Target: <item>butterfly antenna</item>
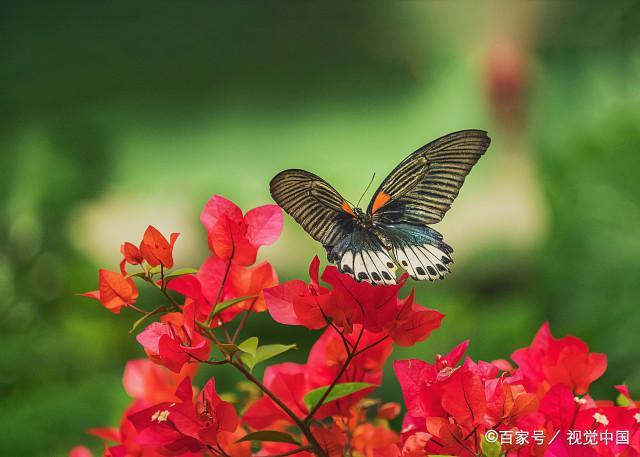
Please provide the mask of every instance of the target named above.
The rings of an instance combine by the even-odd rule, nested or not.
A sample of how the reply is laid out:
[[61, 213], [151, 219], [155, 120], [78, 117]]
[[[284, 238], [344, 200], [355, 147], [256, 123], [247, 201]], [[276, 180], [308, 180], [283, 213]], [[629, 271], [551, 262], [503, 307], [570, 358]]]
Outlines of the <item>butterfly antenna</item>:
[[374, 172], [370, 181], [366, 188], [359, 199], [355, 207], [359, 207], [361, 201], [364, 196], [369, 189], [375, 177], [375, 172]]

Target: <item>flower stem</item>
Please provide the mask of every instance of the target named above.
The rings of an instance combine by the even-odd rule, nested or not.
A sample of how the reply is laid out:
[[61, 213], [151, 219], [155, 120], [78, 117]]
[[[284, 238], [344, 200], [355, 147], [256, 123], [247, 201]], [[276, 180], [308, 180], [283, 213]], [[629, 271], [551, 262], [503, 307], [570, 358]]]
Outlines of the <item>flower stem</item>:
[[307, 439], [314, 453], [320, 457], [328, 457], [327, 453], [321, 446], [309, 428], [308, 423], [299, 418], [291, 409], [258, 379], [239, 362], [231, 361], [231, 364], [243, 374], [247, 380], [253, 383], [258, 387], [278, 405], [294, 422]]

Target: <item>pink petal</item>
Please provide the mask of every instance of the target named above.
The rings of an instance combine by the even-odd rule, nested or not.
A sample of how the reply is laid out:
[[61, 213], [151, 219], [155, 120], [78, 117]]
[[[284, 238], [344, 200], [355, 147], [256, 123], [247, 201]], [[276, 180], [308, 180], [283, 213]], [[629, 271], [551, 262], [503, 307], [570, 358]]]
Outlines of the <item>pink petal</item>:
[[214, 195], [206, 204], [201, 214], [200, 218], [207, 232], [212, 231], [221, 218], [227, 216], [231, 221], [241, 221], [243, 217], [241, 209], [234, 203], [218, 195]]
[[282, 210], [276, 205], [271, 204], [258, 207], [247, 212], [244, 218], [247, 228], [246, 237], [254, 246], [271, 245], [277, 240], [282, 230], [283, 223]]
[[158, 322], [154, 322], [149, 325], [140, 333], [136, 336], [136, 340], [143, 346], [146, 352], [156, 355], [159, 354], [159, 341], [162, 336], [167, 334], [167, 325]]
[[302, 325], [302, 323], [295, 313], [293, 304], [294, 300], [304, 296], [308, 291], [306, 284], [300, 280], [292, 280], [271, 288], [264, 289], [263, 294], [269, 313], [275, 321], [285, 325]]

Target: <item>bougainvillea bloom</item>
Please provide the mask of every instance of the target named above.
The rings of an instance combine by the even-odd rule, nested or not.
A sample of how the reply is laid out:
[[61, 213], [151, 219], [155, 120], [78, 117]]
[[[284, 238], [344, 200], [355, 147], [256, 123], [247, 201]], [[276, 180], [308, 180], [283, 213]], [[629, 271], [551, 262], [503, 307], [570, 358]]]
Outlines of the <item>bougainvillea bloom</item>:
[[573, 390], [575, 394], [581, 395], [587, 392], [590, 384], [601, 376], [606, 369], [606, 354], [590, 353], [587, 345], [576, 337], [570, 336], [559, 339], [554, 338], [549, 329], [549, 324], [545, 323], [540, 329], [529, 347], [515, 351], [511, 357], [518, 365], [521, 373], [530, 389], [534, 389], [540, 387], [546, 390], [552, 385], [559, 383], [566, 385]]
[[193, 306], [187, 306], [185, 313], [170, 313], [162, 316], [161, 321], [152, 323], [136, 337], [144, 349], [150, 359], [177, 373], [181, 370], [185, 363], [206, 360], [210, 352], [210, 341], [195, 330], [193, 318]]
[[167, 269], [172, 268], [174, 263], [173, 258], [173, 247], [179, 235], [178, 233], [171, 233], [169, 242], [154, 226], [148, 226], [144, 234], [139, 250], [142, 256], [150, 266], [154, 267], [160, 265]]
[[301, 280], [293, 280], [264, 291], [265, 300], [271, 316], [278, 322], [288, 325], [302, 325], [311, 329], [323, 328], [331, 322], [340, 327], [348, 334], [353, 332], [354, 325], [361, 325], [368, 331], [376, 333], [382, 332], [399, 345], [409, 346], [426, 339], [434, 329], [439, 327], [444, 316], [439, 312], [419, 306], [413, 299], [413, 292], [403, 299], [398, 298], [399, 291], [407, 280], [407, 274], [400, 279], [398, 284], [386, 286], [382, 285], [375, 286], [365, 282], [358, 282], [349, 276], [341, 273], [333, 266], [326, 267], [322, 275], [323, 281], [332, 286], [331, 289], [321, 286], [318, 280], [319, 259], [315, 257], [310, 265], [309, 274], [311, 279], [308, 285]]
[[281, 209], [276, 205], [266, 205], [255, 208], [249, 211], [243, 216], [241, 209], [232, 202], [217, 194], [208, 201], [201, 214], [201, 220], [206, 229], [210, 251], [223, 260], [228, 260], [232, 258], [234, 262], [240, 265], [249, 265], [255, 262], [257, 253], [260, 246], [269, 245], [275, 242], [281, 233], [283, 221]]
[[238, 425], [238, 418], [234, 408], [230, 403], [222, 401], [215, 390], [215, 382], [213, 378], [208, 381], [201, 393], [193, 401], [193, 388], [189, 378], [185, 378], [176, 390], [175, 395], [178, 401], [159, 403], [130, 415], [129, 419], [134, 426], [138, 433], [137, 441], [141, 444], [148, 444], [161, 447], [170, 455], [174, 455], [188, 451], [197, 452], [219, 444], [219, 435], [225, 432], [230, 433], [234, 432]]
[[[122, 245], [121, 273], [100, 269], [98, 290], [84, 294], [99, 301], [114, 314], [127, 306], [144, 315], [133, 326], [147, 325], [137, 336], [148, 358], [128, 362], [122, 382], [132, 399], [117, 427], [91, 428], [88, 432], [104, 441], [103, 457], [205, 457], [296, 456], [423, 457], [430, 455], [509, 457], [640, 457], [640, 408], [625, 385], [617, 386], [617, 402], [594, 400], [588, 393], [591, 383], [602, 375], [606, 366], [606, 356], [589, 352], [587, 345], [575, 337], [554, 338], [545, 323], [529, 346], [512, 353], [513, 363], [502, 358], [489, 362], [462, 359], [469, 343], [465, 340], [444, 356], [437, 355], [432, 363], [414, 359], [394, 362], [405, 404], [383, 403], [368, 397], [383, 380], [383, 368], [395, 344], [408, 347], [426, 339], [440, 325], [444, 315], [416, 304], [412, 290], [402, 298], [398, 297], [407, 275], [391, 286], [359, 283], [330, 266], [320, 274], [320, 261], [316, 256], [309, 266], [309, 282], [295, 280], [278, 285], [275, 270], [267, 261], [253, 266], [259, 246], [273, 243], [282, 229], [282, 214], [273, 204], [242, 213], [234, 203], [217, 196], [210, 200], [202, 214], [211, 253], [195, 274], [142, 267], [129, 277], [126, 265], [173, 266], [173, 249], [177, 233], [167, 238], [149, 226], [139, 247], [127, 242]], [[293, 345], [265, 343], [254, 336], [244, 335], [250, 314], [267, 310], [276, 322], [324, 330], [313, 345], [304, 364], [285, 362], [267, 366], [261, 382], [252, 370], [289, 350]], [[212, 377], [201, 391], [190, 383], [202, 363], [215, 370], [234, 369], [249, 382], [224, 399], [232, 399], [243, 413], [239, 418], [235, 407], [219, 397]], [[134, 279], [149, 282], [166, 302], [146, 311], [134, 305], [138, 295]], [[70, 457], [91, 457], [88, 449], [79, 445], [71, 450]], [[401, 433], [393, 430], [388, 424], [404, 410]], [[499, 434], [502, 443], [489, 443], [489, 433]]]
[[277, 275], [271, 264], [267, 262], [263, 262], [251, 267], [241, 266], [221, 259], [215, 256], [210, 256], [202, 265], [196, 275], [184, 275], [172, 280], [167, 287], [183, 295], [189, 303], [194, 302], [196, 310], [196, 320], [204, 322], [215, 304], [240, 297], [250, 296], [251, 298], [240, 302], [227, 309], [220, 314], [214, 325], [218, 325], [220, 320], [227, 322], [231, 320], [241, 311], [250, 309], [255, 312], [263, 312], [267, 307], [261, 290], [274, 286], [278, 281]]
[[100, 301], [101, 304], [110, 311], [116, 314], [120, 313], [121, 308], [134, 304], [138, 296], [138, 290], [132, 279], [120, 273], [102, 269], [99, 272], [99, 289], [96, 291], [86, 292], [81, 295]]
[[327, 316], [324, 312], [332, 313], [326, 305], [330, 295], [330, 290], [319, 285], [319, 260], [317, 256], [311, 262], [309, 269], [310, 283], [306, 284], [303, 280], [292, 280], [265, 290], [264, 295], [268, 310], [275, 321], [286, 325], [302, 325], [311, 329], [318, 329], [327, 326]]

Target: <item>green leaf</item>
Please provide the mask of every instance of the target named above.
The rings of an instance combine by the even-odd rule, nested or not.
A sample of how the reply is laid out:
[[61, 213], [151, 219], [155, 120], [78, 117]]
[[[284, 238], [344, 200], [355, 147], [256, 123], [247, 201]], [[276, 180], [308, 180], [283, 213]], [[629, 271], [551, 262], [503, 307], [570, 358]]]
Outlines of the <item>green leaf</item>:
[[616, 400], [616, 404], [619, 406], [625, 407], [630, 406], [630, 402], [628, 398], [629, 397], [627, 397], [621, 393], [617, 396]]
[[214, 316], [225, 310], [230, 307], [238, 303], [246, 300], [251, 299], [256, 297], [256, 295], [251, 295], [249, 296], [245, 296], [232, 299], [219, 303], [215, 306]]
[[487, 440], [485, 435], [482, 435], [481, 444], [480, 446], [484, 457], [500, 457], [502, 454], [502, 450], [501, 443], [498, 441], [490, 442]]
[[156, 266], [149, 269], [148, 272], [149, 275], [152, 276], [161, 272], [162, 270], [162, 265], [160, 264]]
[[258, 337], [251, 337], [238, 345], [227, 343], [221, 343], [216, 346], [225, 354], [229, 356], [232, 356], [238, 352], [241, 352], [249, 354], [255, 354], [258, 343]]
[[239, 350], [243, 352], [252, 356], [255, 356], [259, 341], [257, 337], [250, 337], [238, 345]]
[[296, 445], [300, 445], [300, 442], [290, 435], [286, 433], [280, 431], [268, 430], [263, 430], [250, 433], [236, 441], [236, 443], [250, 441], [259, 441], [276, 442], [287, 443]]
[[[374, 387], [375, 385], [363, 382], [351, 382], [347, 383], [337, 383], [322, 402], [324, 404], [347, 396], [367, 388]], [[310, 391], [304, 398], [304, 402], [308, 410], [311, 411], [321, 399], [330, 386], [324, 386]]]
[[286, 345], [282, 344], [274, 344], [270, 345], [259, 346], [253, 355], [247, 353], [241, 354], [240, 359], [247, 367], [251, 372], [257, 364], [281, 354], [289, 350], [296, 348], [295, 344]]
[[160, 306], [151, 311], [148, 312], [134, 322], [129, 332], [130, 334], [134, 332], [139, 325], [149, 318], [157, 314], [167, 311], [167, 308], [163, 306]]
[[195, 268], [179, 268], [181, 269], [177, 269], [170, 272], [164, 276], [165, 282], [169, 282], [171, 280], [176, 278], [177, 277], [190, 274], [196, 274], [199, 270]]

